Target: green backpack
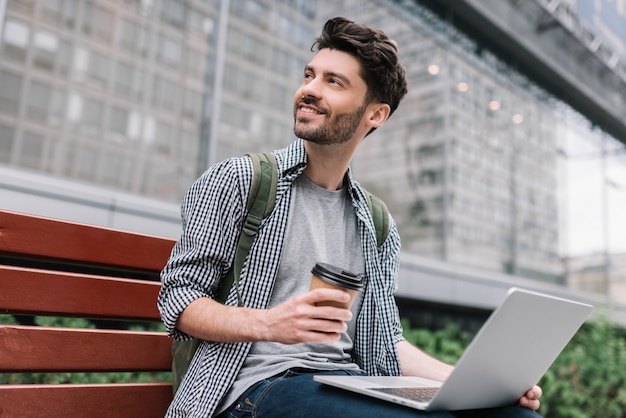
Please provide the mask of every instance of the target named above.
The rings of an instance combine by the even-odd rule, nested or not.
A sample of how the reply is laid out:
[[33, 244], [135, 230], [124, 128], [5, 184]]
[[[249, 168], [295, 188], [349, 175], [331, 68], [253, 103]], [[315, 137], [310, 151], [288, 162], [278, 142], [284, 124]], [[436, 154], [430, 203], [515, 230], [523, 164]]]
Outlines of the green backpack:
[[[272, 153], [251, 153], [246, 155], [251, 158], [253, 166], [253, 177], [247, 203], [248, 214], [242, 227], [232, 267], [220, 283], [217, 300], [224, 303], [234, 282], [239, 306], [243, 306], [238, 281], [242, 267], [256, 236], [262, 220], [272, 212], [275, 204], [278, 169], [275, 157]], [[183, 378], [200, 343], [200, 339], [195, 338], [185, 341], [174, 341], [172, 348], [173, 359], [172, 368], [173, 391], [176, 392]], [[377, 243], [379, 250], [388, 236], [390, 224], [388, 209], [383, 201], [377, 197], [365, 191], [370, 211], [375, 225]]]

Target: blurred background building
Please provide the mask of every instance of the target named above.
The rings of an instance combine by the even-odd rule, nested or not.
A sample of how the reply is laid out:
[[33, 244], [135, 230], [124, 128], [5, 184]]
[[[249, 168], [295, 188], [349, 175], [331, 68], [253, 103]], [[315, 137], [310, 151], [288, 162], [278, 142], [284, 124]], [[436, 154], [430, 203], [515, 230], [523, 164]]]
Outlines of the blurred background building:
[[178, 236], [178, 204], [193, 180], [213, 162], [247, 152], [282, 148], [292, 141], [293, 92], [301, 82], [303, 67], [312, 55], [310, 46], [326, 18], [341, 15], [381, 28], [398, 42], [411, 90], [388, 124], [366, 139], [353, 164], [357, 179], [386, 201], [402, 233], [403, 253], [399, 298], [407, 310], [419, 300], [422, 314], [456, 312], [462, 317], [474, 309], [479, 316], [494, 305], [508, 285], [522, 285], [613, 306], [618, 320], [626, 324], [626, 217], [618, 210], [626, 204], [626, 16], [624, 2], [581, 0], [316, 0], [0, 0], [0, 207], [173, 237]]

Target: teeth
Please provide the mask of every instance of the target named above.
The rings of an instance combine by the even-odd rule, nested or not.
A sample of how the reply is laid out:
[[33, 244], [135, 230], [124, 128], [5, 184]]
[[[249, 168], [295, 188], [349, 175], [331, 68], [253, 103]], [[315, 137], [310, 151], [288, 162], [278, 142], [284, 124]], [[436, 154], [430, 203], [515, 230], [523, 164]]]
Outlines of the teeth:
[[313, 109], [307, 107], [303, 107], [299, 110], [303, 111], [301, 112], [310, 113], [318, 114], [321, 113]]

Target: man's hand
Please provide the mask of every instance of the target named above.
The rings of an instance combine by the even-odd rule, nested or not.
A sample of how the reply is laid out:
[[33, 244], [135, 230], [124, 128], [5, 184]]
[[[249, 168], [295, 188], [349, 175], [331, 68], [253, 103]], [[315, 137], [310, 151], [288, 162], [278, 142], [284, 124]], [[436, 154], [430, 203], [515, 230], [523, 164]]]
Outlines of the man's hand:
[[293, 344], [303, 342], [309, 342], [332, 343], [339, 339], [340, 335], [347, 330], [346, 321], [352, 320], [352, 314], [350, 310], [329, 306], [316, 306], [317, 303], [324, 301], [334, 301], [343, 303], [348, 301], [350, 297], [348, 293], [340, 290], [321, 288], [295, 297], [271, 309], [259, 312], [259, 318], [262, 324], [261, 340], [278, 342], [286, 344]]
[[542, 389], [538, 386], [535, 385], [533, 388], [529, 389], [523, 397], [519, 401], [520, 406], [526, 407], [535, 410], [539, 409], [540, 405], [540, 400], [539, 400], [542, 395]]
[[179, 330], [195, 337], [218, 342], [245, 342], [266, 341], [293, 344], [303, 342], [311, 342], [332, 343], [339, 339], [340, 335], [347, 330], [346, 322], [352, 319], [351, 310], [328, 306], [316, 306], [317, 303], [324, 301], [347, 302], [351, 296], [343, 290], [320, 288], [295, 297], [271, 309], [255, 309], [226, 306], [208, 298], [199, 298], [190, 303], [180, 316], [177, 325]]

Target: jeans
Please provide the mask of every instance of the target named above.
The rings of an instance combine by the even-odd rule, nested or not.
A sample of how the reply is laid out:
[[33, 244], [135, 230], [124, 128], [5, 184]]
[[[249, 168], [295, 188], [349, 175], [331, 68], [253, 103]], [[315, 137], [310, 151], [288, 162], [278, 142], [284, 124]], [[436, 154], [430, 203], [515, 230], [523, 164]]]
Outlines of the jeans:
[[329, 371], [323, 372], [295, 369], [259, 382], [252, 386], [227, 410], [219, 417], [238, 418], [270, 418], [302, 417], [313, 418], [353, 418], [418, 417], [441, 418], [541, 418], [539, 414], [529, 409], [514, 405], [507, 407], [492, 409], [447, 412], [443, 411], [425, 412], [343, 390], [332, 388], [320, 383], [313, 381], [313, 374], [357, 375], [352, 371]]

